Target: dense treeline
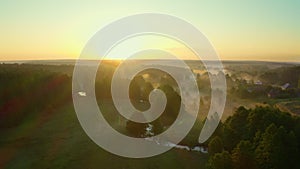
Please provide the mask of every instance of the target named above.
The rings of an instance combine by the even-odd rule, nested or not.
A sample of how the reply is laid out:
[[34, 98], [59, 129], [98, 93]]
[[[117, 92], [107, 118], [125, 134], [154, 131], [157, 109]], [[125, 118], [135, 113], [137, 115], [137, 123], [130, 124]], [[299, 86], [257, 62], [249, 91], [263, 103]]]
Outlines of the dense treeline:
[[14, 127], [22, 122], [26, 116], [30, 115], [31, 116], [35, 113], [42, 112], [46, 114], [54, 112], [56, 108], [65, 104], [71, 101], [71, 77], [66, 75], [62, 73], [58, 73], [46, 70], [41, 67], [38, 69], [34, 66], [30, 65], [8, 64], [2, 64], [0, 70], [0, 128]]
[[[222, 123], [221, 123], [212, 137], [207, 143], [209, 152], [209, 159], [207, 162], [207, 169], [280, 169], [284, 168], [295, 169], [300, 168], [296, 160], [300, 158], [300, 118], [271, 107], [257, 107], [254, 109], [247, 109], [241, 106], [235, 113]], [[36, 113], [43, 113], [46, 115], [50, 113], [56, 112], [56, 109], [71, 102], [72, 98], [71, 76], [61, 73], [30, 65], [9, 64], [9, 65], [2, 64], [0, 67], [0, 129], [12, 127], [16, 126], [22, 123], [24, 119], [29, 118]], [[168, 101], [162, 117], [152, 123], [153, 127], [153, 133], [158, 134], [166, 130], [168, 126], [172, 124], [176, 118], [180, 107], [181, 98], [171, 85], [166, 85], [173, 80], [168, 78], [162, 80], [167, 84], [160, 84], [157, 88], [164, 91]], [[155, 87], [139, 75], [131, 82], [129, 94], [133, 104], [137, 106], [141, 103], [147, 105], [149, 94]], [[98, 71], [96, 83], [96, 91], [97, 99], [102, 100], [111, 100], [110, 87], [111, 79], [115, 66], [106, 65], [105, 69]], [[139, 124], [129, 121], [126, 126], [130, 136], [141, 137], [144, 133], [147, 124]], [[197, 139], [202, 123], [198, 121], [190, 134], [180, 143], [185, 145], [192, 146], [197, 145]], [[247, 90], [251, 89], [253, 97], [259, 97], [255, 93], [259, 89], [253, 89], [246, 86], [245, 89], [235, 91], [241, 93]], [[239, 89], [247, 84], [241, 81]], [[296, 86], [296, 77], [291, 85]], [[146, 109], [150, 105], [142, 107]]]
[[292, 67], [283, 67], [268, 71], [261, 75], [260, 76], [260, 77], [264, 82], [274, 84], [282, 85], [286, 83], [290, 83], [292, 85], [290, 86], [294, 88], [298, 87], [299, 83], [300, 75], [300, 66], [296, 66]]
[[[148, 81], [142, 76], [146, 74], [152, 78], [158, 80], [154, 78], [159, 78], [159, 84], [156, 88], [162, 90], [165, 94], [167, 98], [167, 102], [165, 110], [159, 118], [148, 124], [146, 123], [137, 123], [133, 121], [127, 120], [126, 125], [126, 134], [133, 137], [146, 137], [150, 136], [146, 134], [146, 129], [149, 125], [153, 126], [151, 132], [152, 134], [156, 135], [161, 133], [167, 129], [176, 119], [180, 108], [181, 98], [179, 94], [175, 90], [173, 86], [177, 86], [175, 80], [170, 76], [164, 72], [153, 69], [149, 69], [141, 72], [136, 75], [130, 82], [129, 91], [129, 97], [134, 107], [140, 111], [144, 111], [150, 108], [149, 98], [150, 92], [154, 90], [155, 88], [151, 82]], [[114, 72], [116, 68], [116, 65], [107, 64], [103, 64], [101, 68], [99, 69], [97, 74], [95, 87], [97, 100], [100, 107], [102, 106], [101, 102], [112, 102], [111, 89], [111, 83]], [[120, 115], [116, 115], [115, 118], [121, 118]], [[124, 81], [130, 79], [123, 79]]]
[[[165, 110], [159, 118], [150, 123], [153, 127], [152, 133], [156, 135], [159, 134], [167, 129], [176, 120], [180, 107], [181, 102], [181, 98], [177, 92], [176, 92], [172, 86], [166, 84], [162, 84], [157, 88], [164, 92], [166, 96], [167, 102]], [[150, 108], [149, 98], [150, 92], [155, 89], [154, 88], [150, 82], [145, 81], [142, 77], [143, 76], [136, 76], [131, 82], [129, 90], [129, 95], [132, 102], [136, 107], [138, 109], [139, 109], [138, 104], [135, 104], [137, 100], [141, 105], [140, 101], [141, 102], [146, 106], [140, 108], [142, 111], [146, 110]], [[145, 137], [148, 136], [143, 134], [146, 130], [147, 124], [136, 123], [132, 121], [128, 121], [126, 127], [128, 131], [132, 136], [139, 137]]]
[[209, 160], [207, 164], [207, 168], [212, 169], [226, 169], [224, 168], [233, 169], [277, 169], [287, 168], [291, 169], [300, 167], [297, 161], [300, 157], [300, 118], [297, 116], [292, 116], [289, 114], [270, 107], [257, 107], [254, 109], [246, 109], [243, 107], [239, 107], [236, 111], [234, 115], [230, 117], [223, 123], [209, 143]]
[[229, 94], [233, 94], [234, 97], [245, 99], [251, 99], [255, 100], [260, 99], [266, 99], [270, 98], [275, 99], [283, 99], [300, 98], [300, 75], [299, 77], [300, 70], [300, 66], [290, 66], [275, 68], [271, 69], [266, 67], [264, 70], [258, 71], [252, 67], [247, 70], [240, 71], [241, 67], [236, 68], [232, 70], [228, 69], [232, 72], [226, 75], [227, 86], [229, 90], [228, 91]]

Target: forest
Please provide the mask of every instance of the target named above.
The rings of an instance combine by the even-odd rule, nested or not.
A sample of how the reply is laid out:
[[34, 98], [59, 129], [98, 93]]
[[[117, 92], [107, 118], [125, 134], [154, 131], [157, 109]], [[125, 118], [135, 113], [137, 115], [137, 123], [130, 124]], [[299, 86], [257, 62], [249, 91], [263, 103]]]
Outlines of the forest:
[[[239, 69], [234, 65], [227, 65], [227, 70], [231, 69], [231, 73], [226, 75], [229, 86], [228, 91], [228, 99], [235, 99], [237, 103], [247, 97], [246, 105], [241, 104], [227, 110], [229, 114], [224, 118], [211, 138], [203, 144], [199, 144], [197, 139], [206, 118], [201, 112], [189, 134], [181, 141], [180, 145], [190, 147], [200, 146], [208, 149], [208, 153], [194, 152], [175, 148], [164, 154], [146, 159], [129, 159], [116, 156], [102, 150], [89, 139], [80, 126], [73, 108], [72, 97], [79, 93], [72, 93], [72, 71], [75, 65], [7, 64], [0, 64], [0, 135], [0, 168], [70, 168], [81, 168], [85, 166], [92, 169], [101, 166], [108, 168], [190, 168], [223, 169], [280, 169], [284, 168], [295, 169], [300, 168], [297, 161], [300, 157], [300, 118], [296, 109], [287, 109], [289, 103], [296, 104], [299, 100], [298, 76], [300, 67], [288, 66], [265, 70], [260, 73], [246, 72], [258, 78], [263, 84], [254, 83], [257, 79], [246, 79], [243, 70]], [[177, 90], [177, 84], [171, 76], [163, 72], [151, 70], [139, 73], [130, 83], [129, 95], [132, 103], [137, 109], [144, 110], [149, 108], [148, 94], [155, 88], [160, 89], [166, 94], [168, 100], [166, 108], [161, 117], [150, 123], [137, 123], [130, 121], [119, 115], [111, 100], [110, 86], [112, 76], [118, 63], [107, 62], [98, 71], [95, 84], [98, 104], [108, 122], [118, 131], [131, 137], [139, 137], [144, 138], [159, 134], [167, 130], [177, 117], [180, 106], [181, 97]], [[210, 89], [206, 89], [204, 84], [209, 84], [206, 73], [197, 76], [199, 91], [204, 93], [209, 93]], [[211, 96], [204, 95], [200, 104], [205, 107]], [[280, 88], [280, 85], [290, 82], [289, 88], [285, 89]], [[272, 91], [278, 95], [272, 97], [267, 95]], [[149, 133], [148, 126], [152, 126]]]
[[239, 107], [233, 115], [226, 119], [226, 121], [219, 126], [218, 130], [208, 144], [209, 156], [210, 156], [207, 164], [207, 168], [212, 169], [242, 169], [246, 168], [251, 169], [262, 169], [299, 168], [297, 161], [300, 156], [300, 118], [271, 107], [257, 107], [253, 109], [247, 109], [243, 107]]

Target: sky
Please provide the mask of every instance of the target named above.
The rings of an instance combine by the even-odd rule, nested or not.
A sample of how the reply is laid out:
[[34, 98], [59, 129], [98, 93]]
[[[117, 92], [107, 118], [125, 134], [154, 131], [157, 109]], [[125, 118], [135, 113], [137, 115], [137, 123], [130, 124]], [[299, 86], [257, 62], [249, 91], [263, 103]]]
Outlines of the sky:
[[[196, 26], [200, 31], [204, 33], [214, 46], [221, 59], [226, 60], [258, 60], [296, 62], [300, 62], [300, 24], [299, 20], [300, 12], [300, 1], [294, 0], [287, 0], [283, 1], [279, 0], [255, 0], [247, 1], [233, 0], [223, 1], [209, 0], [205, 1], [195, 0], [167, 0], [163, 1], [159, 0], [143, 1], [136, 0], [130, 1], [114, 1], [88, 0], [84, 1], [70, 0], [61, 1], [55, 0], [28, 0], [24, 1], [8, 0], [0, 0], [0, 60], [31, 60], [54, 59], [75, 59], [79, 57], [81, 51], [90, 38], [99, 30], [104, 26], [122, 17], [140, 13], [147, 13], [151, 12], [169, 14], [183, 19]], [[172, 44], [162, 44], [162, 46], [175, 49], [182, 53], [181, 48]]]

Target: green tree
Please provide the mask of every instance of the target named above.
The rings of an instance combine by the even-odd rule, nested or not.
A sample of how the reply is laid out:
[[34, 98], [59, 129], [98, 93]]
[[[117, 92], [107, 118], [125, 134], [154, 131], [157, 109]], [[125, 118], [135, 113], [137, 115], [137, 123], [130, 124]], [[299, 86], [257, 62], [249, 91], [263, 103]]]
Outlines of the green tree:
[[153, 131], [154, 135], [157, 135], [163, 132], [164, 130], [163, 131], [163, 126], [160, 119], [159, 118], [150, 123], [153, 125]]
[[162, 90], [165, 94], [167, 99], [167, 104], [165, 110], [161, 116], [161, 121], [164, 125], [165, 126], [170, 126], [176, 119], [180, 109], [181, 103], [181, 98], [179, 94], [174, 90], [172, 86], [168, 85], [163, 85], [158, 88], [158, 89]]
[[278, 129], [274, 124], [271, 124], [266, 130], [264, 134], [262, 135], [262, 139], [255, 151], [257, 163], [261, 169], [278, 169], [287, 168], [292, 169], [297, 167], [298, 146], [296, 138], [293, 132], [289, 132], [282, 126], [281, 125]]
[[143, 96], [142, 95], [142, 86], [144, 86], [146, 82], [145, 81], [141, 75], [139, 76], [134, 77], [134, 78], [131, 82], [129, 88], [129, 95], [130, 99], [134, 100], [138, 101], [136, 100], [141, 100]]
[[249, 142], [251, 141], [244, 141], [244, 140], [240, 142], [234, 150], [233, 149], [232, 156], [233, 164], [235, 169], [254, 169], [256, 168], [255, 161], [255, 157], [253, 149], [253, 145]]
[[222, 151], [224, 152], [214, 154], [214, 155], [210, 157], [207, 164], [207, 168], [210, 169], [233, 169], [233, 165], [232, 161], [231, 156], [228, 151]]
[[[127, 130], [129, 135], [135, 137], [139, 138], [140, 137], [144, 137], [144, 135], [146, 132], [147, 124], [145, 123], [139, 123], [129, 120], [128, 120], [126, 124], [126, 128]], [[139, 114], [135, 114], [132, 116], [142, 116], [139, 118], [144, 118], [142, 113], [137, 113]]]
[[223, 135], [224, 133], [224, 147], [227, 149], [231, 151], [241, 140], [245, 140], [249, 138], [248, 129], [246, 123], [247, 125], [247, 121], [248, 117], [250, 111], [241, 106], [236, 111], [234, 115], [230, 117], [225, 121]]
[[212, 156], [217, 153], [221, 153], [223, 150], [223, 143], [220, 137], [218, 136], [216, 136], [209, 142], [208, 147], [208, 151], [210, 156]]
[[154, 88], [153, 87], [151, 83], [149, 82], [145, 82], [144, 80], [144, 82], [140, 88], [141, 94], [141, 99], [144, 100], [148, 100], [150, 93]]

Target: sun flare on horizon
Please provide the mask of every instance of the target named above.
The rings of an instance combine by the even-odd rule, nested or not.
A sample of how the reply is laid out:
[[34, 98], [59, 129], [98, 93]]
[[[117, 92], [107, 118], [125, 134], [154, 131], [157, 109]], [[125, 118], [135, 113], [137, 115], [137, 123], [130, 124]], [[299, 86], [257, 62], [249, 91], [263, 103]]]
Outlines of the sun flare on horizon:
[[[130, 3], [113, 1], [113, 2], [90, 1], [82, 3], [76, 2], [55, 2], [48, 0], [41, 2], [32, 0], [24, 2], [16, 3], [4, 0], [0, 2], [0, 17], [1, 21], [0, 44], [0, 61], [17, 60], [46, 60], [77, 59], [88, 40], [99, 30], [104, 26], [120, 18], [134, 14], [148, 12], [169, 14], [183, 19], [194, 25], [207, 36], [215, 48], [222, 60], [251, 60], [274, 61], [300, 62], [300, 22], [298, 21], [300, 14], [299, 6], [300, 2], [291, 0], [279, 2], [275, 2], [270, 0], [245, 2], [236, 1], [226, 2], [200, 2], [192, 0], [188, 2], [174, 2], [169, 0], [164, 2], [156, 1], [149, 3], [144, 3], [137, 1]], [[153, 45], [160, 46], [160, 48], [176, 50], [176, 52], [181, 54], [186, 59], [192, 59], [191, 54], [186, 54], [186, 50], [171, 43], [158, 41], [152, 41], [149, 46]], [[125, 59], [121, 52], [118, 56], [111, 57], [110, 59]]]

